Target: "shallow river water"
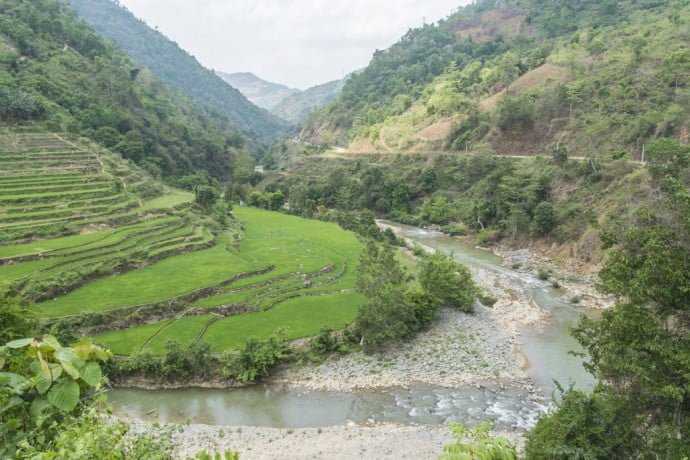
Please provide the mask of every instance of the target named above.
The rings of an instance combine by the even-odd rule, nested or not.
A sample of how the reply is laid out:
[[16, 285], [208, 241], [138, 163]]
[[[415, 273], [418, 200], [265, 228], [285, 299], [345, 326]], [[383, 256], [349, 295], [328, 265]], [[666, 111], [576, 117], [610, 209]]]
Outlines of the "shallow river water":
[[352, 421], [356, 423], [379, 422], [438, 424], [454, 421], [470, 423], [487, 418], [495, 420], [497, 427], [527, 429], [533, 426], [539, 414], [546, 408], [555, 389], [554, 379], [566, 388], [571, 384], [579, 388], [590, 389], [595, 381], [582, 367], [581, 360], [568, 353], [579, 348], [568, 332], [587, 311], [556, 300], [564, 293], [539, 280], [504, 267], [500, 258], [488, 251], [470, 247], [440, 233], [394, 224], [404, 237], [449, 254], [469, 266], [477, 266], [510, 277], [516, 289], [521, 289], [550, 314], [546, 325], [539, 329], [527, 327], [521, 330], [520, 345], [529, 363], [528, 374], [542, 391], [542, 395], [534, 395], [520, 388], [462, 388], [452, 389], [428, 386], [342, 393], [321, 391], [307, 392], [281, 385], [264, 385], [228, 390], [153, 390], [115, 389], [108, 392], [117, 412], [156, 421], [168, 421], [241, 426], [264, 426], [280, 428], [295, 428], [337, 425]]

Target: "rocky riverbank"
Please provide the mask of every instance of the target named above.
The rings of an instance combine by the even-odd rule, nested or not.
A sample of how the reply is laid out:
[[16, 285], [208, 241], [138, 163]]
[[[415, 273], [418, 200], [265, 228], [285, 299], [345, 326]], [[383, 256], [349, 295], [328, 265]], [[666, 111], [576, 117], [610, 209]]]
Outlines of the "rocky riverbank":
[[[478, 386], [491, 382], [533, 390], [525, 371], [527, 364], [520, 350], [518, 338], [522, 326], [537, 324], [545, 320], [546, 314], [532, 299], [527, 296], [523, 287], [516, 284], [516, 279], [501, 273], [474, 266], [470, 267], [474, 280], [483, 288], [485, 295], [497, 300], [491, 307], [477, 303], [475, 314], [471, 315], [449, 309], [442, 310], [434, 323], [411, 341], [400, 344], [373, 355], [368, 355], [361, 352], [334, 358], [320, 365], [286, 370], [275, 378], [280, 381], [314, 390], [349, 391], [356, 389], [402, 386], [406, 387], [417, 384], [424, 384], [449, 387]], [[433, 252], [432, 248], [424, 247], [428, 252]], [[387, 226], [395, 231], [397, 227]]]
[[[194, 458], [199, 452], [222, 453], [228, 451], [239, 452], [241, 460], [269, 460], [280, 459], [303, 460], [312, 459], [347, 460], [355, 458], [388, 459], [435, 459], [443, 452], [443, 446], [453, 442], [453, 437], [446, 426], [416, 426], [392, 424], [349, 425], [318, 428], [286, 429], [198, 425], [192, 425], [176, 428], [159, 428], [139, 420], [127, 420], [133, 432], [157, 435], [162, 432], [171, 433], [175, 457], [181, 459]], [[521, 448], [524, 441], [513, 433], [495, 432], [494, 435], [508, 438]]]

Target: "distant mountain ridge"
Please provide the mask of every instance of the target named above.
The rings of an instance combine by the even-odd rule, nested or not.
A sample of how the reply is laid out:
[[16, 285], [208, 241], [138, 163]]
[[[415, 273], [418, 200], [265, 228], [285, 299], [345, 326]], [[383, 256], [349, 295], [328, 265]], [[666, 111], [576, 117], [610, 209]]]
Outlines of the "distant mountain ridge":
[[301, 125], [313, 111], [330, 103], [338, 97], [349, 77], [314, 86], [303, 91], [298, 89], [290, 88], [288, 86], [264, 80], [250, 72], [228, 73], [217, 71], [216, 73], [228, 83], [239, 90], [246, 97], [255, 104], [270, 111], [274, 115], [294, 125]]
[[233, 73], [217, 72], [216, 73], [225, 81], [238, 90], [248, 99], [257, 106], [270, 111], [277, 105], [286, 98], [290, 96], [301, 92], [300, 90], [288, 87], [288, 86], [263, 80], [254, 74], [249, 72]]
[[341, 92], [349, 77], [347, 77], [341, 80], [337, 80], [312, 87], [304, 91], [296, 93], [285, 98], [271, 110], [273, 114], [296, 125], [302, 124], [315, 109], [325, 106], [335, 100]]
[[226, 117], [236, 126], [244, 131], [253, 133], [259, 141], [270, 142], [285, 133], [287, 129], [287, 123], [253, 104], [239, 91], [229, 85], [212, 71], [204, 67], [192, 56], [162, 34], [134, 16], [130, 11], [112, 0], [68, 0], [80, 17], [95, 29], [103, 37], [114, 40], [131, 56], [140, 63], [150, 69], [157, 77], [170, 86], [181, 91], [197, 103], [210, 110]]

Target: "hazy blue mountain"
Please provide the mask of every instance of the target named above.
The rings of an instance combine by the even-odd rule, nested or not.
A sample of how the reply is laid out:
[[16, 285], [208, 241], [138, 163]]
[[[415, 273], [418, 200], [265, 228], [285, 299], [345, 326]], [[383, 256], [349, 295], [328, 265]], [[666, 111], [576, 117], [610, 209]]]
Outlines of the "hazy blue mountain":
[[341, 92], [348, 78], [330, 82], [313, 87], [301, 92], [288, 96], [270, 110], [272, 113], [296, 125], [302, 123], [309, 115], [315, 109], [326, 105], [336, 99]]
[[247, 72], [235, 73], [216, 72], [220, 77], [232, 86], [237, 89], [248, 99], [256, 105], [270, 111], [277, 105], [286, 98], [292, 95], [302, 92], [284, 85], [267, 81], [260, 78], [252, 73]]

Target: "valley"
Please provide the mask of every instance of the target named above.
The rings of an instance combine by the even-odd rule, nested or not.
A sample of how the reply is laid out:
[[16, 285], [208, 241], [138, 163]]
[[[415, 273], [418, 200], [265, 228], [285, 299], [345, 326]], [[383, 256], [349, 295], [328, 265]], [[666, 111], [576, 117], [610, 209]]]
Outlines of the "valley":
[[[476, 0], [435, 21], [411, 19], [440, 6], [397, 4], [395, 19], [381, 6], [311, 3], [308, 11], [272, 2], [145, 5], [127, 0], [1, 0], [0, 5], [0, 459], [199, 460], [401, 458], [455, 460], [686, 458], [690, 455], [690, 145], [690, 0], [650, 0], [551, 2], [539, 0]], [[351, 64], [363, 49], [369, 64], [303, 91], [261, 79], [249, 71], [285, 78], [301, 89], [314, 83], [323, 53]], [[392, 18], [404, 25], [396, 42], [378, 50]]]

